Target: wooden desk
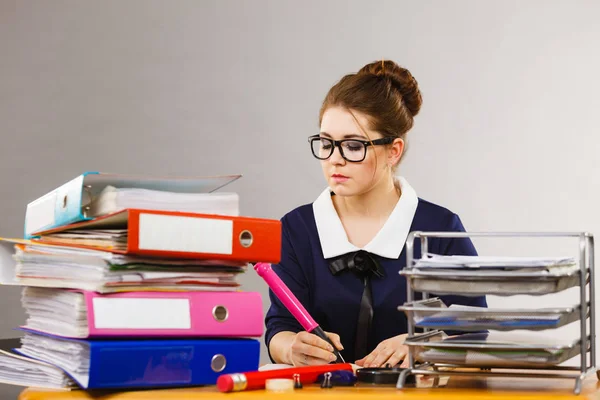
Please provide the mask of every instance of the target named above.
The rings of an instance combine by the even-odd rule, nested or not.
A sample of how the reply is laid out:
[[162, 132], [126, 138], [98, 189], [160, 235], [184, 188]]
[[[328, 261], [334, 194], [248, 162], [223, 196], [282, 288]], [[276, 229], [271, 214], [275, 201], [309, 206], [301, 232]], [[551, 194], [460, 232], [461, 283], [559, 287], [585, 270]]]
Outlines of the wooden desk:
[[600, 399], [600, 384], [595, 377], [590, 377], [585, 380], [582, 392], [579, 396], [573, 394], [573, 381], [560, 379], [487, 378], [478, 378], [452, 377], [445, 388], [414, 388], [398, 390], [393, 387], [377, 387], [363, 384], [353, 387], [336, 387], [332, 389], [322, 389], [318, 386], [309, 386], [291, 393], [272, 393], [262, 390], [231, 393], [219, 393], [214, 386], [197, 388], [179, 389], [165, 389], [149, 391], [111, 392], [106, 391], [90, 392], [81, 391], [63, 392], [42, 391], [29, 388], [24, 390], [19, 396], [19, 400], [148, 400], [156, 399], [167, 400], [196, 400], [213, 399], [222, 400], [259, 399], [298, 400], [343, 398], [348, 399], [384, 400], [423, 399], [447, 400], [458, 399], [510, 399], [521, 398], [530, 400], [545, 399]]

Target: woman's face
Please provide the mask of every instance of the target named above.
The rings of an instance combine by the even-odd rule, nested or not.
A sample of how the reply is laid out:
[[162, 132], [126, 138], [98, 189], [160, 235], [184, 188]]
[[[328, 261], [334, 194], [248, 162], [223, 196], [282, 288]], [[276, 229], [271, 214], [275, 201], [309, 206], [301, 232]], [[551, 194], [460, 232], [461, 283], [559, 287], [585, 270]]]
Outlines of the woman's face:
[[[390, 176], [388, 146], [376, 145], [366, 147], [366, 156], [362, 162], [349, 162], [341, 156], [339, 147], [335, 146], [333, 153], [328, 159], [321, 161], [322, 169], [326, 180], [330, 188], [336, 195], [345, 196], [353, 196], [363, 194], [369, 191], [385, 178]], [[336, 140], [351, 139], [366, 141], [378, 139], [384, 137], [379, 133], [369, 129], [370, 124], [366, 115], [355, 111], [351, 113], [346, 109], [339, 107], [331, 107], [324, 112], [321, 123], [320, 132], [320, 137]], [[362, 156], [364, 150], [360, 147], [350, 143], [342, 147], [347, 158]]]

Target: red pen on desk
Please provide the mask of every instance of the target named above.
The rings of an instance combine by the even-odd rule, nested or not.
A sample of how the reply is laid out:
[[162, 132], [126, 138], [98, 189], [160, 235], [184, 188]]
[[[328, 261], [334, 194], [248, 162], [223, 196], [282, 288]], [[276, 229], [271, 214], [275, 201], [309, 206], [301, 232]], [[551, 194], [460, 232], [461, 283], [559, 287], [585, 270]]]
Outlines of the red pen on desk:
[[295, 374], [299, 374], [301, 383], [307, 384], [316, 382], [319, 376], [324, 373], [344, 370], [354, 372], [351, 363], [339, 363], [337, 364], [330, 364], [314, 366], [297, 367], [280, 369], [265, 371], [258, 371], [241, 373], [227, 374], [219, 376], [217, 380], [217, 387], [219, 391], [224, 392], [263, 389], [268, 379], [293, 379]]
[[343, 363], [345, 362], [339, 351], [322, 329], [310, 315], [307, 311], [276, 273], [272, 269], [270, 264], [264, 263], [256, 263], [254, 268], [258, 275], [262, 277], [277, 297], [304, 328], [308, 332], [316, 335], [329, 343], [334, 348], [333, 353], [337, 358], [335, 363]]

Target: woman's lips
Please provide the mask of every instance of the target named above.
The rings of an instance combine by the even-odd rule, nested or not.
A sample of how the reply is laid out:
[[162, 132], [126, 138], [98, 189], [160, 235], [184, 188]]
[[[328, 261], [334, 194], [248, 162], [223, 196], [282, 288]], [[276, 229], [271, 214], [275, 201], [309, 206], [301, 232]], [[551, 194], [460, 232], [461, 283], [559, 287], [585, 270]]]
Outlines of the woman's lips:
[[346, 182], [349, 178], [346, 176], [339, 174], [334, 174], [333, 173], [332, 178], [336, 183], [341, 183]]

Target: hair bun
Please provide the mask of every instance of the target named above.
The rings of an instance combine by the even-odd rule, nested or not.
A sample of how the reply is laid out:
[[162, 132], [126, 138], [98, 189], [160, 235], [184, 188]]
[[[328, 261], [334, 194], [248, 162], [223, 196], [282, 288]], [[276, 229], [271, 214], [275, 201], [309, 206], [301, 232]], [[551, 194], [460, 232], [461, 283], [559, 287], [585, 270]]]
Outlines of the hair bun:
[[358, 74], [372, 74], [377, 76], [381, 76], [388, 80], [391, 86], [399, 92], [407, 108], [413, 116], [417, 115], [421, 107], [422, 101], [422, 97], [416, 80], [408, 70], [400, 66], [393, 61], [389, 60], [378, 61], [368, 64], [359, 70]]

